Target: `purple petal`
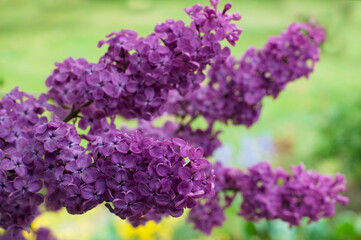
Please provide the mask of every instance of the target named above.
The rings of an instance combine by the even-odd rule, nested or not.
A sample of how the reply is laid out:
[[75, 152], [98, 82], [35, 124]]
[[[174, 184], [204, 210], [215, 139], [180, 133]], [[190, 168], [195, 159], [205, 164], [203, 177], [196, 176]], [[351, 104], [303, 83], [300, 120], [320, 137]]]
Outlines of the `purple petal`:
[[137, 105], [144, 106], [146, 105], [146, 97], [142, 94], [137, 94], [134, 99], [134, 100]]
[[23, 178], [17, 178], [15, 179], [13, 184], [15, 189], [17, 190], [21, 190], [25, 185], [26, 187], [26, 180]]
[[153, 179], [149, 184], [150, 189], [155, 192], [159, 190], [161, 186], [161, 182], [157, 179]]
[[197, 205], [197, 203], [193, 198], [189, 197], [188, 196], [186, 203], [187, 208], [192, 208]]
[[102, 194], [104, 193], [106, 189], [106, 185], [104, 180], [102, 179], [98, 180], [95, 184], [95, 186], [97, 194]]
[[134, 181], [140, 183], [148, 183], [149, 181], [149, 179], [148, 174], [147, 174], [144, 172], [137, 172], [133, 174]]
[[155, 93], [154, 89], [149, 87], [147, 87], [144, 92], [145, 95], [147, 99], [152, 99], [154, 97]]
[[57, 137], [61, 136], [62, 137], [66, 135], [68, 131], [68, 128], [66, 127], [60, 127], [54, 131], [54, 133]]
[[128, 153], [129, 149], [129, 146], [125, 140], [121, 140], [116, 147], [117, 151], [118, 151], [122, 153]]
[[169, 172], [170, 174], [170, 170], [169, 166], [166, 165], [162, 163], [159, 163], [156, 168], [156, 171], [158, 175], [163, 177], [168, 176]]
[[118, 152], [114, 152], [111, 156], [111, 162], [115, 164], [118, 164], [123, 162], [124, 156], [124, 155]]
[[128, 191], [130, 192], [127, 192], [124, 198], [124, 200], [128, 203], [132, 203], [136, 201], [136, 196], [132, 191]]
[[155, 198], [156, 203], [161, 206], [167, 206], [170, 202], [170, 197], [168, 195], [164, 194], [158, 194], [160, 195], [156, 195]]
[[130, 205], [131, 210], [134, 212], [139, 213], [143, 212], [145, 208], [144, 205], [145, 204], [139, 203], [134, 203]]
[[118, 93], [118, 92], [115, 85], [114, 85], [110, 83], [106, 83], [104, 86], [104, 88], [103, 88], [105, 93], [109, 96], [115, 98], [117, 97]]
[[125, 206], [125, 207], [121, 213], [121, 215], [126, 216], [124, 217], [129, 217], [133, 215], [133, 213], [129, 206]]
[[77, 160], [76, 159], [76, 164], [78, 168], [83, 169], [84, 169], [91, 165], [92, 161], [90, 157], [89, 156], [85, 154], [81, 154]]
[[15, 172], [20, 176], [25, 176], [27, 173], [27, 169], [23, 166], [19, 167], [15, 167]]
[[8, 128], [4, 126], [0, 126], [0, 137], [2, 138], [6, 138], [10, 132], [9, 128]]
[[74, 162], [70, 162], [66, 164], [65, 168], [66, 170], [71, 172], [74, 173], [78, 171], [77, 169], [77, 165], [76, 162], [72, 161]]
[[135, 156], [131, 155], [127, 155], [124, 160], [124, 167], [127, 169], [132, 169], [136, 167], [137, 159]]
[[190, 193], [191, 192], [193, 187], [191, 182], [187, 181], [183, 181], [179, 184], [178, 185], [177, 189], [179, 193], [179, 194], [184, 195], [184, 196]]
[[202, 158], [197, 160], [193, 162], [192, 163], [192, 167], [197, 170], [206, 168], [210, 166], [210, 164], [208, 160]]
[[91, 167], [89, 168], [84, 170], [83, 174], [82, 175], [82, 180], [86, 183], [91, 183], [96, 181], [98, 177], [98, 172], [96, 168], [95, 167]]
[[29, 192], [33, 192], [34, 193], [39, 191], [42, 187], [42, 182], [40, 180], [36, 179], [32, 180], [30, 180], [28, 184], [28, 190]]
[[172, 210], [170, 210], [170, 215], [173, 217], [179, 217], [183, 215], [184, 211], [183, 207], [182, 209]]
[[113, 202], [114, 207], [118, 209], [124, 209], [127, 205], [127, 204], [124, 200], [120, 199], [115, 199]]
[[80, 191], [79, 187], [73, 184], [71, 184], [67, 186], [66, 189], [67, 196], [72, 197], [77, 196], [79, 193], [80, 195]]
[[92, 185], [86, 184], [88, 185], [85, 185], [81, 186], [80, 191], [81, 189], [81, 195], [83, 198], [89, 200], [87, 199], [91, 199], [93, 198], [95, 189], [94, 188]]
[[152, 146], [149, 150], [149, 154], [153, 157], [157, 158], [161, 158], [163, 155], [163, 149], [161, 147], [157, 146]]
[[181, 168], [180, 167], [178, 171], [179, 177], [183, 180], [190, 180], [193, 174], [192, 169], [188, 167], [182, 167]]
[[54, 139], [47, 139], [49, 140], [45, 141], [44, 146], [45, 150], [47, 150], [49, 152], [53, 152], [57, 150], [57, 141]]
[[66, 185], [64, 186], [68, 185], [73, 182], [73, 178], [72, 177], [70, 174], [64, 174], [63, 177], [63, 185]]
[[130, 151], [134, 153], [141, 153], [142, 151], [139, 146], [138, 143], [139, 142], [133, 141], [130, 145]]
[[148, 187], [149, 186], [143, 183], [141, 183], [138, 185], [138, 189], [140, 193], [144, 196], [150, 196], [151, 192], [150, 188]]
[[7, 171], [13, 170], [15, 168], [15, 164], [12, 160], [8, 159], [4, 159], [1, 163], [1, 169]]

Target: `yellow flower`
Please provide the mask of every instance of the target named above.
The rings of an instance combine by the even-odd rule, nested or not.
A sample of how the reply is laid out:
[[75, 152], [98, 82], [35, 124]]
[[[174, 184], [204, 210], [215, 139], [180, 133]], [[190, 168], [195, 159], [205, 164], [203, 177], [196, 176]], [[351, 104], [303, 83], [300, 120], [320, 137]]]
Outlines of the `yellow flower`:
[[163, 219], [159, 224], [154, 221], [148, 221], [144, 226], [140, 226], [136, 228], [132, 227], [132, 226], [129, 222], [119, 219], [114, 219], [114, 224], [116, 228], [117, 235], [123, 239], [130, 240], [150, 240], [154, 239], [165, 240], [172, 239], [173, 233], [174, 228], [179, 222], [184, 221], [184, 217], [176, 218], [169, 217]]
[[34, 220], [31, 226], [35, 230], [41, 227], [46, 227], [50, 229], [57, 238], [61, 239], [65, 239], [69, 240], [74, 239], [91, 239], [99, 229], [101, 229], [111, 223], [109, 219], [109, 213], [105, 208], [97, 207], [86, 213], [81, 215], [71, 215], [64, 209], [57, 212], [46, 212], [41, 215]]

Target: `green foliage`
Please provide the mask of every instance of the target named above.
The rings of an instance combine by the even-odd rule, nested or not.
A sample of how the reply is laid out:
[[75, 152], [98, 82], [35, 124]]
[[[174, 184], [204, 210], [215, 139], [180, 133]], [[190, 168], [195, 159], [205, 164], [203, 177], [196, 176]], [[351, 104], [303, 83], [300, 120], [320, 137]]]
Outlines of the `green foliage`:
[[360, 163], [361, 159], [361, 99], [354, 100], [346, 104], [341, 102], [332, 107], [326, 115], [320, 131], [321, 135], [321, 140], [318, 145], [319, 145], [316, 151], [317, 156], [324, 158], [336, 158], [344, 163], [342, 164], [348, 173], [348, 177], [352, 177], [356, 182], [361, 183], [361, 175], [360, 177], [361, 165]]

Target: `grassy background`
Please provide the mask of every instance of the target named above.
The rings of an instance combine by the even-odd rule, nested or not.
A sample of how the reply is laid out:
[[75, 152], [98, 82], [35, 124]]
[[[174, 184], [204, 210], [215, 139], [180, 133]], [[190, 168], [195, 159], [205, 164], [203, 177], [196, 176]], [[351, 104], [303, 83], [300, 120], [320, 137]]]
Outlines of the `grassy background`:
[[[234, 145], [238, 151], [240, 139], [243, 134], [257, 135], [267, 132], [272, 135], [279, 153], [274, 161], [275, 165], [288, 166], [303, 160], [308, 166], [325, 173], [333, 173], [341, 169], [342, 162], [338, 161], [325, 162], [315, 158], [313, 153], [319, 139], [318, 126], [325, 118], [325, 114], [332, 105], [349, 103], [359, 96], [361, 91], [361, 46], [361, 1], [323, 0], [316, 1], [276, 0], [233, 0], [233, 10], [241, 13], [242, 19], [239, 25], [244, 31], [238, 44], [232, 50], [234, 55], [239, 56], [250, 46], [262, 47], [269, 36], [277, 35], [292, 22], [314, 18], [327, 29], [327, 41], [322, 47], [322, 56], [309, 80], [302, 79], [290, 84], [285, 91], [281, 93], [277, 100], [266, 99], [260, 121], [252, 128], [218, 125], [216, 127], [223, 130], [221, 137], [223, 141]], [[76, 58], [83, 57], [95, 62], [105, 51], [96, 47], [98, 41], [104, 39], [106, 34], [123, 29], [134, 29], [142, 36], [152, 32], [155, 24], [170, 18], [190, 21], [182, 9], [199, 2], [204, 4], [208, 1], [179, 0], [175, 1], [155, 0], [120, 0], [116, 1], [106, 0], [61, 0], [0, 0], [0, 80], [2, 84], [0, 89], [3, 94], [18, 85], [21, 90], [36, 93], [45, 91], [44, 81], [54, 67], [53, 62], [62, 61], [69, 56]], [[223, 230], [233, 232], [232, 236], [241, 237], [240, 230], [231, 227], [234, 222], [228, 222], [224, 229], [218, 233], [222, 235]], [[267, 231], [266, 223], [256, 226]], [[248, 225], [243, 222], [243, 233]], [[193, 237], [200, 236], [194, 233]]]

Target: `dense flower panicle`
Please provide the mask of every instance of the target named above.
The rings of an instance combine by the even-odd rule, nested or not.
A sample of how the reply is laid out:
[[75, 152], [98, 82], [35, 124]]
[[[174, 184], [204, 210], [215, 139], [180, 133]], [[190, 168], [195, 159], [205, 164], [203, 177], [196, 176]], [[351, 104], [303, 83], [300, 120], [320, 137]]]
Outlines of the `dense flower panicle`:
[[307, 77], [314, 69], [315, 62], [319, 61], [320, 45], [325, 40], [325, 31], [320, 27], [312, 24], [298, 23], [290, 25], [287, 31], [280, 34], [280, 36], [270, 38], [263, 49], [249, 48], [238, 62], [234, 57], [222, 58], [216, 58], [215, 62], [211, 64], [210, 70], [208, 74], [210, 81], [208, 85], [183, 98], [173, 91], [169, 103], [168, 112], [183, 116], [186, 114], [193, 116], [200, 114], [204, 116], [209, 122], [220, 121], [226, 122], [231, 121], [234, 125], [243, 124], [249, 127], [258, 119], [262, 107], [261, 100], [266, 96], [273, 96], [275, 99], [283, 88], [284, 89], [287, 83], [302, 77]]
[[90, 142], [87, 150], [79, 145], [81, 140], [73, 125], [65, 123], [55, 116], [54, 119], [45, 124], [39, 124], [35, 126], [35, 139], [42, 143], [46, 151], [45, 157], [46, 167], [44, 174], [44, 181], [48, 192], [47, 197], [47, 208], [55, 210], [65, 206], [70, 214], [81, 214], [95, 207], [102, 202], [113, 203], [114, 208], [107, 204], [108, 209], [123, 219], [127, 218], [135, 225], [141, 224], [146, 220], [152, 219], [156, 220], [162, 216], [171, 215], [175, 217], [182, 215], [184, 208], [192, 208], [196, 204], [195, 200], [213, 192], [214, 180], [211, 173], [208, 177], [203, 170], [209, 166], [209, 162], [202, 158], [203, 152], [201, 148], [195, 148], [180, 139], [160, 141], [150, 138], [143, 138], [139, 132], [124, 133], [119, 130], [112, 129], [102, 134], [90, 135], [86, 136]]
[[302, 218], [307, 217], [310, 222], [317, 221], [321, 218], [326, 217], [330, 217], [334, 215], [335, 207], [335, 203], [347, 204], [348, 199], [340, 195], [346, 188], [346, 183], [343, 175], [337, 174], [335, 180], [330, 176], [324, 176], [312, 170], [306, 171], [303, 164], [292, 167], [292, 174], [287, 173], [281, 169], [272, 170], [269, 165], [265, 163], [261, 163], [250, 168], [247, 179], [243, 184], [242, 192], [243, 200], [240, 215], [244, 217], [248, 220], [256, 221], [261, 218], [272, 219], [280, 219], [292, 225], [299, 225]]
[[231, 15], [227, 13], [231, 6], [228, 2], [223, 12], [216, 10], [216, 4], [212, 7], [207, 6], [203, 8], [199, 5], [185, 10], [193, 20], [189, 27], [181, 21], [168, 20], [164, 23], [158, 24], [155, 28], [155, 32], [144, 38], [138, 38], [136, 31], [126, 30], [108, 35], [108, 40], [99, 41], [98, 47], [108, 44], [108, 52], [95, 64], [89, 63], [84, 59], [76, 59], [68, 58], [62, 63], [56, 63], [57, 67], [47, 79], [46, 84], [49, 88], [48, 96], [56, 101], [59, 107], [56, 112], [59, 116], [64, 117], [73, 109], [77, 109], [90, 102], [94, 106], [82, 113], [84, 117], [81, 124], [82, 128], [99, 124], [98, 119], [107, 116], [121, 115], [127, 118], [137, 117], [148, 120], [160, 115], [164, 112], [169, 90], [176, 89], [180, 94], [185, 95], [198, 89], [205, 78], [204, 69], [216, 59], [226, 59], [230, 53], [229, 47], [222, 48], [219, 42], [225, 39], [233, 45], [238, 40], [241, 30], [231, 22], [240, 20], [239, 14]]
[[10, 237], [14, 237], [18, 236], [20, 232], [28, 226], [39, 212], [38, 207], [43, 201], [43, 195], [38, 192], [42, 187], [42, 181], [38, 179], [42, 174], [44, 167], [44, 163], [42, 156], [45, 152], [40, 143], [33, 139], [33, 126], [43, 119], [38, 117], [43, 112], [46, 105], [42, 98], [39, 100], [15, 88], [0, 100], [0, 226], [8, 231]]
[[[321, 218], [334, 216], [335, 203], [347, 204], [349, 198], [339, 195], [346, 190], [346, 183], [344, 177], [338, 173], [334, 179], [330, 176], [324, 176], [313, 170], [306, 171], [303, 163], [292, 167], [292, 173], [288, 173], [280, 168], [273, 170], [267, 162], [260, 163], [248, 169], [248, 173], [244, 173], [240, 170], [233, 168], [225, 168], [218, 162], [209, 168], [214, 170], [216, 178], [215, 183], [215, 196], [199, 200], [198, 204], [190, 211], [189, 221], [194, 223], [194, 228], [198, 229], [207, 234], [210, 234], [213, 227], [219, 226], [221, 218], [217, 220], [208, 219], [213, 213], [208, 209], [212, 208], [219, 212], [220, 216], [224, 216], [223, 211], [231, 205], [236, 195], [240, 193], [243, 199], [240, 208], [239, 215], [249, 221], [280, 219], [292, 225], [299, 225], [302, 218], [308, 217], [309, 222], [317, 221]], [[233, 195], [228, 195], [230, 191]]]
[[56, 210], [62, 207], [66, 207], [68, 211], [73, 214], [80, 214], [91, 209], [103, 201], [102, 197], [89, 197], [89, 194], [94, 192], [103, 194], [105, 190], [105, 183], [99, 180], [100, 176], [97, 168], [92, 165], [93, 161], [91, 157], [87, 154], [85, 149], [80, 145], [81, 139], [76, 130], [75, 126], [66, 123], [55, 116], [54, 119], [45, 124], [35, 126], [35, 139], [41, 142], [46, 150], [45, 159], [46, 168], [44, 172], [44, 182], [47, 189], [46, 205], [49, 209]]
[[[307, 217], [310, 222], [334, 215], [336, 203], [346, 204], [349, 199], [340, 195], [345, 189], [345, 178], [338, 174], [335, 179], [312, 171], [306, 171], [302, 164], [292, 168], [292, 174], [280, 169], [273, 170], [268, 163], [257, 164], [245, 172], [235, 168], [224, 167], [219, 163], [211, 164], [203, 157], [209, 157], [222, 144], [218, 138], [220, 131], [214, 132], [213, 128], [215, 121], [250, 126], [258, 119], [262, 106], [261, 102], [264, 96], [277, 97], [289, 82], [301, 77], [308, 77], [319, 59], [320, 45], [325, 39], [324, 29], [313, 24], [296, 23], [289, 26], [288, 30], [277, 37], [270, 38], [263, 49], [250, 48], [239, 61], [230, 55], [230, 48], [221, 46], [221, 41], [226, 40], [234, 46], [242, 31], [232, 22], [240, 20], [240, 14], [227, 14], [232, 5], [228, 2], [222, 10], [218, 9], [219, 0], [210, 0], [211, 6], [195, 5], [184, 10], [192, 20], [188, 27], [183, 21], [168, 20], [156, 26], [154, 32], [146, 37], [138, 37], [136, 32], [129, 30], [112, 33], [97, 46], [108, 45], [107, 52], [95, 63], [90, 63], [86, 60], [69, 58], [62, 63], [56, 63], [56, 68], [46, 80], [48, 94], [42, 94], [38, 99], [15, 88], [0, 100], [0, 227], [7, 231], [0, 239], [24, 239], [22, 233], [39, 213], [39, 205], [45, 201], [45, 207], [49, 210], [58, 210], [64, 206], [70, 214], [82, 214], [102, 203], [113, 213], [135, 226], [141, 225], [150, 220], [159, 221], [165, 216], [180, 217], [186, 208], [191, 209], [189, 219], [202, 232], [210, 234], [214, 226], [221, 226], [225, 220], [224, 212], [240, 193], [243, 198], [239, 214], [249, 221], [280, 219], [292, 225], [299, 225], [302, 218]], [[117, 116], [140, 119], [137, 130], [116, 129]], [[151, 120], [165, 112], [176, 115], [180, 123], [167, 121], [162, 127], [154, 127]], [[191, 123], [201, 114], [209, 122], [206, 130], [192, 128]], [[34, 232], [38, 240], [55, 239], [48, 229], [41, 228]], [[80, 136], [75, 125], [78, 119], [79, 128], [87, 131]], [[210, 80], [203, 87], [207, 66]], [[42, 115], [46, 109], [53, 114], [50, 119]], [[55, 106], [48, 104], [49, 99], [54, 100]], [[73, 124], [66, 123], [73, 120]]]
[[197, 199], [211, 193], [214, 184], [213, 176], [206, 176], [204, 169], [209, 166], [209, 162], [202, 158], [204, 152], [199, 148], [194, 148], [182, 140], [178, 139], [160, 141], [150, 138], [143, 138], [138, 131], [130, 134], [125, 134], [116, 129], [101, 136], [94, 136], [90, 148], [92, 156], [93, 156], [106, 184], [107, 191], [105, 192], [106, 202], [113, 202], [113, 207], [109, 204], [106, 205], [111, 212], [124, 219], [127, 218], [135, 226], [143, 223], [148, 220], [159, 220], [161, 216], [170, 216], [177, 217], [183, 214], [183, 208], [194, 208]]

